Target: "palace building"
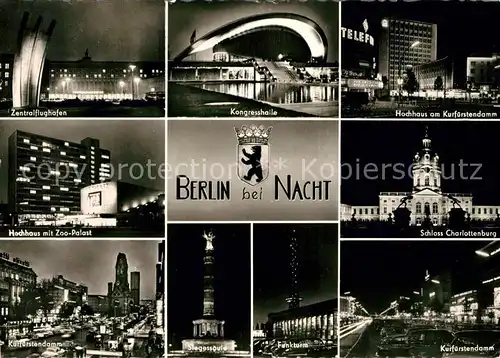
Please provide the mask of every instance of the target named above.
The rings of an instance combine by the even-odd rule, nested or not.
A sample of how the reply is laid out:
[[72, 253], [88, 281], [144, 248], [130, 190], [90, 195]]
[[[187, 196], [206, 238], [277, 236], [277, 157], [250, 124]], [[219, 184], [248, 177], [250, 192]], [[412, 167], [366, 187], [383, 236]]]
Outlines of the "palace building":
[[373, 206], [352, 206], [341, 203], [341, 221], [348, 221], [352, 219], [370, 221], [386, 221], [393, 216], [393, 212], [400, 206], [406, 206], [411, 212], [411, 218], [410, 225], [420, 226], [428, 215], [434, 225], [444, 225], [452, 208], [461, 207], [470, 219], [484, 221], [496, 219], [500, 213], [500, 206], [479, 206], [473, 205], [473, 195], [469, 193], [446, 193], [442, 191], [441, 170], [440, 157], [431, 149], [431, 140], [426, 130], [422, 143], [423, 147], [421, 151], [414, 156], [412, 169], [413, 187], [412, 192], [380, 192], [379, 197], [379, 205]]

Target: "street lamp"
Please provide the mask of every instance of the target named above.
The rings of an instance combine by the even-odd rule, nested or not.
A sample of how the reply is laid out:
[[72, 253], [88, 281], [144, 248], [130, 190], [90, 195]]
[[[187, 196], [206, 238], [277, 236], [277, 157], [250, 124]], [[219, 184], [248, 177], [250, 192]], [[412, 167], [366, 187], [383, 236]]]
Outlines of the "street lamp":
[[417, 40], [412, 43], [409, 47], [405, 49], [399, 58], [398, 65], [398, 80], [397, 80], [399, 87], [399, 100], [401, 104], [402, 90], [403, 79], [402, 76], [402, 63], [406, 54], [411, 50], [415, 48], [420, 45], [421, 42]]
[[119, 84], [122, 94], [124, 94], [124, 89], [125, 83], [122, 79], [121, 81], [120, 79]]
[[131, 77], [132, 95], [132, 99], [135, 99], [134, 90], [134, 72], [136, 68], [136, 65], [131, 64], [129, 66], [131, 73]]
[[135, 92], [136, 96], [134, 97], [138, 97], [139, 91], [139, 84], [141, 80], [139, 77], [134, 77], [133, 82], [135, 84], [133, 84], [135, 88]]

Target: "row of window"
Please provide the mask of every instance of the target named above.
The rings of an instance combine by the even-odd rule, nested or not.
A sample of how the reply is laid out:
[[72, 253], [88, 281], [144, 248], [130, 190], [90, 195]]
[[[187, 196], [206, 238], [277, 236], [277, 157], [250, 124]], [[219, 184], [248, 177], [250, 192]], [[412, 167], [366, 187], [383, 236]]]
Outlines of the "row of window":
[[[60, 74], [58, 77], [63, 79], [63, 81], [69, 80], [73, 78], [83, 78], [83, 76], [77, 76], [76, 74], [70, 75], [72, 74]], [[103, 79], [110, 78], [115, 78], [114, 74], [109, 75], [109, 77], [105, 75], [99, 74], [94, 74], [93, 77], [87, 74], [85, 76], [86, 79], [93, 78], [95, 79], [100, 78], [105, 78]], [[147, 78], [149, 77], [145, 74], [139, 74], [139, 78]], [[51, 78], [56, 78], [55, 74], [51, 74]], [[121, 77], [125, 78], [128, 76], [125, 74]], [[120, 77], [117, 74], [116, 78]]]
[[[152, 68], [151, 73], [156, 74], [163, 73], [163, 70], [157, 69], [153, 69]], [[58, 73], [59, 72], [68, 73], [68, 69], [59, 69]], [[133, 70], [129, 70], [123, 69], [122, 72], [125, 73], [130, 72], [134, 72]], [[107, 71], [106, 69], [102, 69], [102, 73], [107, 73]], [[51, 69], [52, 74], [53, 73], [58, 71], [54, 69]], [[143, 69], [139, 69], [139, 73], [143, 73], [144, 72]], [[113, 71], [120, 71], [120, 69], [116, 69]], [[88, 69], [83, 68], [81, 69], [86, 71]]]
[[[415, 208], [416, 214], [425, 214], [427, 210], [432, 214], [439, 214], [439, 208], [437, 203], [432, 203], [432, 212], [430, 209], [430, 204], [425, 202], [424, 206], [425, 210], [422, 212], [422, 203], [417, 203]], [[499, 208], [490, 208], [472, 207], [472, 214], [478, 214], [478, 215], [482, 214], [487, 215], [500, 214]], [[361, 215], [380, 215], [380, 208], [361, 208], [359, 209], [354, 209], [353, 212], [354, 214], [358, 213], [355, 211], [359, 210], [358, 214]], [[384, 206], [383, 214], [388, 214], [388, 207]], [[468, 211], [467, 207], [465, 211]]]
[[11, 66], [10, 67], [10, 63], [3, 63], [5, 64], [0, 63], [0, 69], [3, 69], [1, 68], [8, 70], [9, 70]]

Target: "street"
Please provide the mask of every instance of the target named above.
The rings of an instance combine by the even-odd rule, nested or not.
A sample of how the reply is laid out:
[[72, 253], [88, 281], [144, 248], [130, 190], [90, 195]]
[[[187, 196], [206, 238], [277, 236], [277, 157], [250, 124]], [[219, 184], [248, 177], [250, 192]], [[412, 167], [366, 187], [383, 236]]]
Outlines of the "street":
[[[72, 342], [77, 345], [84, 346], [88, 349], [96, 349], [94, 344], [86, 341], [88, 330], [78, 330], [71, 339], [63, 339], [61, 334], [37, 340], [37, 343], [41, 343], [49, 345], [55, 343], [60, 343], [65, 350], [65, 345], [68, 345], [68, 343]], [[36, 348], [32, 347], [28, 348], [11, 350], [8, 346], [3, 349], [5, 355], [1, 358], [27, 358], [30, 354], [41, 351], [43, 352], [46, 348]]]
[[371, 357], [375, 356], [376, 350], [376, 343], [375, 336], [376, 332], [371, 325], [372, 321], [368, 319], [345, 326], [340, 329], [340, 357]]

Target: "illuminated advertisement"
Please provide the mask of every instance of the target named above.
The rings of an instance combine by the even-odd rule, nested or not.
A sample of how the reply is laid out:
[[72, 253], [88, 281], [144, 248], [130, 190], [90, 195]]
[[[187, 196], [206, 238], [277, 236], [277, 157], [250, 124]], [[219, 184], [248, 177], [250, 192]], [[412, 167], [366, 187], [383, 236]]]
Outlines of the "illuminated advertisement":
[[374, 37], [365, 32], [346, 28], [345, 27], [341, 27], [341, 34], [343, 39], [346, 39], [354, 41], [368, 44], [371, 46], [375, 46], [375, 42]]
[[494, 307], [499, 308], [500, 306], [500, 287], [495, 287], [494, 290], [494, 297], [493, 304], [494, 302]]
[[94, 208], [102, 206], [102, 192], [100, 191], [98, 192], [93, 192], [88, 194], [88, 198], [89, 204], [90, 207]]
[[81, 190], [81, 208], [82, 214], [87, 215], [110, 214], [117, 214], [117, 182], [106, 182], [92, 185], [86, 187]]

